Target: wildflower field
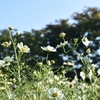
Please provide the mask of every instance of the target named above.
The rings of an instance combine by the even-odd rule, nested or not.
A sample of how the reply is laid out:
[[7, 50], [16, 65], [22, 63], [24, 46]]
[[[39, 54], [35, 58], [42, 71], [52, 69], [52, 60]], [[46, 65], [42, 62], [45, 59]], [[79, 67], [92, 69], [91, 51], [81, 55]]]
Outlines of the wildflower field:
[[[87, 47], [90, 43], [90, 41], [86, 38], [88, 37], [83, 37], [80, 42], [77, 38], [73, 39], [73, 41], [71, 44], [69, 41], [65, 40], [65, 35], [67, 35], [63, 32], [58, 36], [64, 41], [59, 43], [55, 48], [49, 45], [47, 46], [43, 46], [39, 47], [48, 55], [45, 58], [45, 63], [41, 61], [41, 62], [34, 59], [36, 61], [36, 65], [32, 66], [28, 65], [25, 59], [29, 59], [27, 58], [23, 58], [23, 56], [28, 54], [29, 52], [30, 54], [30, 48], [22, 42], [18, 43], [14, 40], [18, 39], [15, 37], [16, 39], [12, 38], [12, 33], [13, 27], [10, 26], [9, 28], [8, 26], [9, 32], [10, 41], [7, 40], [0, 44], [5, 48], [6, 48], [6, 56], [2, 59], [0, 61], [0, 100], [100, 100], [100, 69], [94, 64], [90, 62], [91, 58], [91, 49]], [[53, 59], [49, 61], [49, 54], [52, 52], [56, 53], [59, 48], [62, 48], [65, 54], [67, 55], [67, 53], [73, 51], [77, 57], [81, 60], [82, 64], [82, 70], [79, 74], [80, 78], [79, 80], [77, 73], [75, 74], [74, 79], [70, 80], [64, 75], [74, 66], [74, 62], [63, 62], [63, 65], [58, 67], [55, 71], [53, 69], [55, 65], [55, 61]], [[81, 41], [85, 47], [86, 45], [87, 49], [86, 52], [89, 56], [83, 56], [85, 55], [78, 52], [77, 51], [78, 46], [80, 43]], [[13, 55], [9, 55], [8, 52], [8, 48], [12, 45], [13, 47]], [[70, 50], [66, 50], [64, 46], [70, 46], [71, 48]], [[20, 35], [18, 32], [16, 36]], [[86, 80], [87, 78], [89, 81], [88, 83]]]

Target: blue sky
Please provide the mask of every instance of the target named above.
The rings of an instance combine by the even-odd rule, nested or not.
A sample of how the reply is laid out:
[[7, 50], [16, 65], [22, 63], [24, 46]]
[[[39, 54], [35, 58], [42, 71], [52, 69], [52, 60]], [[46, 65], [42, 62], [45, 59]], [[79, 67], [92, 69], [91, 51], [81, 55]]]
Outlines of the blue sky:
[[17, 29], [21, 32], [26, 31], [31, 31], [31, 29], [40, 29], [45, 28], [46, 25], [51, 23], [51, 24], [55, 23], [55, 20], [64, 19], [70, 18], [69, 19], [70, 24], [72, 22], [71, 15], [75, 12], [82, 12], [85, 7], [100, 7], [100, 0], [2, 0], [2, 2], [0, 2], [0, 30], [9, 28], [8, 27], [8, 26], [12, 26]]

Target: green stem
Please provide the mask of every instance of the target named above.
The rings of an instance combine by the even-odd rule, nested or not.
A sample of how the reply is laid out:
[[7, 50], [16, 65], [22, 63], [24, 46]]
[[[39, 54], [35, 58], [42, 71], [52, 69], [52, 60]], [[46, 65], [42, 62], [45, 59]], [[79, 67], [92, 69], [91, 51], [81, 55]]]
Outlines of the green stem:
[[6, 46], [5, 53], [6, 51], [6, 56], [8, 56], [8, 50]]
[[46, 62], [48, 65], [48, 59], [49, 53], [48, 51], [46, 58]]
[[68, 50], [67, 53], [64, 47], [63, 46], [63, 50], [65, 54], [66, 54], [72, 50]]
[[9, 34], [11, 41], [13, 45], [15, 56], [16, 60], [18, 60], [16, 49], [15, 44], [12, 38], [12, 31], [10, 31]]
[[[66, 54], [71, 51], [73, 50], [70, 50], [66, 51], [64, 46], [63, 45], [63, 50], [65, 54]], [[65, 41], [65, 39], [63, 38], [64, 43]]]
[[20, 86], [21, 78], [20, 71], [21, 69], [20, 68], [19, 61], [16, 49], [16, 46], [13, 40], [12, 35], [12, 31], [10, 31], [9, 34], [11, 41], [13, 45], [15, 56], [16, 61], [17, 61], [18, 73], [18, 78], [19, 84]]

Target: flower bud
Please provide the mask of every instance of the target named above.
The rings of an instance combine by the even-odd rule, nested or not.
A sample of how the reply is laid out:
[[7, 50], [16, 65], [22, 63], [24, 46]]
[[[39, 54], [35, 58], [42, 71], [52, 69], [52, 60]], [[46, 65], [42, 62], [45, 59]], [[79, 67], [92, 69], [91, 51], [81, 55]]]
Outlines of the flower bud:
[[14, 28], [11, 26], [8, 27], [9, 30], [13, 30]]
[[86, 53], [91, 53], [91, 51], [89, 47], [86, 51]]
[[19, 30], [17, 33], [16, 31], [16, 35], [19, 36], [20, 34]]
[[42, 62], [38, 62], [36, 65], [39, 67], [42, 67], [43, 63]]
[[60, 33], [59, 37], [62, 38], [64, 38], [66, 34], [67, 33], [61, 32], [63, 33]]
[[78, 42], [78, 38], [74, 38], [74, 43], [76, 44]]
[[52, 62], [50, 63], [55, 64], [55, 61], [53, 60], [50, 61]]

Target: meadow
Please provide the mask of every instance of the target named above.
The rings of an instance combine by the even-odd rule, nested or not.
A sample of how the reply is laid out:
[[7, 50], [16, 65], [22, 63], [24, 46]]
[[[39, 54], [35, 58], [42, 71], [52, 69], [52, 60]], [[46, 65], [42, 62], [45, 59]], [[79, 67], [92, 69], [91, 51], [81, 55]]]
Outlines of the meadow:
[[[63, 42], [62, 42], [55, 47], [55, 48], [49, 45], [47, 46], [43, 46], [39, 47], [48, 55], [45, 58], [45, 62], [35, 60], [36, 62], [35, 66], [31, 66], [27, 64], [26, 59], [29, 59], [27, 58], [23, 58], [23, 56], [28, 54], [29, 52], [30, 54], [30, 48], [22, 42], [18, 43], [17, 44], [14, 38], [13, 40], [12, 33], [13, 27], [9, 25], [8, 30], [9, 28], [9, 33], [10, 41], [7, 40], [0, 44], [5, 48], [6, 48], [6, 56], [2, 59], [0, 61], [0, 100], [100, 100], [100, 69], [96, 67], [98, 66], [97, 65], [90, 62], [91, 58], [91, 49], [87, 46], [91, 43], [90, 42], [87, 38], [88, 37], [83, 37], [80, 42], [77, 38], [73, 39], [73, 40], [72, 44], [65, 40], [65, 36], [66, 34], [64, 32], [60, 33], [59, 38], [62, 38]], [[54, 65], [55, 67], [55, 62], [53, 59], [49, 61], [49, 54], [52, 52], [56, 53], [59, 48], [62, 48], [66, 56], [68, 52], [73, 51], [76, 55], [81, 61], [83, 66], [81, 71], [80, 74], [81, 79], [78, 79], [77, 73], [75, 74], [74, 79], [70, 80], [64, 74], [74, 66], [73, 60], [72, 62], [64, 62], [62, 63], [64, 64], [54, 71], [53, 72]], [[86, 46], [87, 47], [86, 51], [86, 52], [88, 56], [83, 56], [85, 55], [78, 52], [77, 53], [77, 49], [81, 41], [85, 47]], [[12, 45], [13, 47], [13, 51], [14, 51], [13, 55], [9, 55], [7, 49]], [[65, 46], [71, 46], [71, 50], [67, 50], [66, 51]], [[90, 82], [86, 82], [86, 78], [88, 78]], [[19, 35], [21, 34], [17, 32], [15, 35]]]

